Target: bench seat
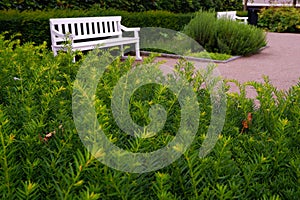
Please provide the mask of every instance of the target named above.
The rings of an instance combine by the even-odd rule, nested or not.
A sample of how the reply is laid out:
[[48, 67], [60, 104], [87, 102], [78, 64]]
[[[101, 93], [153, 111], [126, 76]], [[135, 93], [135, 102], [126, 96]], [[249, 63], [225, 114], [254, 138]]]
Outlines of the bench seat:
[[[128, 37], [124, 37], [120, 38], [109, 39], [90, 41], [80, 42], [76, 42], [72, 43], [72, 50], [80, 50], [82, 51], [91, 50], [97, 47], [97, 46], [101, 48], [117, 46], [129, 44], [131, 44], [135, 42], [139, 42], [138, 39], [133, 40], [132, 38]], [[65, 46], [60, 44], [58, 45], [53, 45], [53, 47], [62, 50], [64, 47]]]

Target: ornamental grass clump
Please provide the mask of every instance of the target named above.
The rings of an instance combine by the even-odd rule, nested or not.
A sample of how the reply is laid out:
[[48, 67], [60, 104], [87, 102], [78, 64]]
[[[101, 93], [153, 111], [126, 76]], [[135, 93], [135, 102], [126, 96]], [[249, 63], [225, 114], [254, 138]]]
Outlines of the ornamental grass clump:
[[247, 55], [255, 53], [259, 51], [262, 47], [266, 46], [266, 38], [265, 34], [262, 30], [252, 26], [243, 24], [237, 21], [233, 21], [225, 19], [217, 19], [214, 12], [199, 11], [193, 19], [184, 28], [183, 32], [194, 39], [208, 51], [211, 52], [227, 54], [232, 55]]

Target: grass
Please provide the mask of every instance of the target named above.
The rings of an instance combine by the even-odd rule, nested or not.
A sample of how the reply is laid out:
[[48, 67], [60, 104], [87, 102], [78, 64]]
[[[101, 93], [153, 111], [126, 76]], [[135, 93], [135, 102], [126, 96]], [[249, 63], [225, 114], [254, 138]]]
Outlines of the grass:
[[[214, 60], [223, 61], [230, 59], [233, 56], [226, 54], [220, 53], [206, 52], [208, 51], [195, 52], [187, 51], [187, 52], [183, 54], [185, 56], [198, 58], [202, 58]], [[159, 49], [153, 49], [155, 48], [150, 49], [144, 49], [145, 51], [155, 53], [159, 53], [158, 55], [163, 53], [166, 54], [176, 55], [174, 53]]]
[[209, 59], [222, 61], [230, 59], [233, 56], [226, 54], [219, 53], [215, 53], [203, 51], [201, 52], [191, 53], [187, 53], [186, 56], [198, 58], [205, 58]]

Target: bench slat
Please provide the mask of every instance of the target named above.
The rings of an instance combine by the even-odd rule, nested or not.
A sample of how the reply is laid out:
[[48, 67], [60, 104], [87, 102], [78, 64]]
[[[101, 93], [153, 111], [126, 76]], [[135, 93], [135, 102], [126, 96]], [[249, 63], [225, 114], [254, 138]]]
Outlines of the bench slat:
[[75, 35], [79, 34], [78, 33], [78, 31], [76, 31], [75, 27], [75, 23], [71, 23], [71, 33]]
[[89, 34], [94, 34], [93, 31], [93, 22], [89, 22], [88, 24], [87, 22], [89, 30]]
[[78, 23], [79, 26], [77, 27], [80, 29], [78, 29], [80, 33], [79, 35], [84, 35], [83, 28], [83, 23]]
[[67, 33], [71, 32], [69, 29], [68, 24], [63, 25], [65, 26], [65, 33]]
[[107, 23], [108, 22], [104, 22], [104, 28], [103, 32], [104, 34], [107, 33], [108, 28]]

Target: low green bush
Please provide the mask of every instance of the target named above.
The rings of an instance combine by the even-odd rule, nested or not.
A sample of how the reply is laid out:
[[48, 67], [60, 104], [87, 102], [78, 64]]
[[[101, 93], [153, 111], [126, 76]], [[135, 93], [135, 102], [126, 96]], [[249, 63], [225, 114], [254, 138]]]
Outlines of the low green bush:
[[104, 16], [122, 16], [122, 24], [129, 27], [161, 27], [170, 29], [175, 30], [181, 30], [192, 18], [193, 14], [176, 14], [166, 11], [152, 11], [129, 13], [131, 12], [112, 10], [106, 10], [100, 9], [95, 7], [94, 9], [86, 10], [62, 10], [40, 11], [27, 11], [21, 12], [14, 10], [4, 11], [0, 11], [0, 33], [9, 30], [10, 34], [21, 33], [23, 37], [20, 37], [21, 43], [30, 42], [34, 42], [37, 44], [43, 44], [44, 41], [46, 41], [49, 48], [51, 43], [50, 36], [49, 19], [52, 18], [83, 17]]
[[273, 32], [285, 32], [296, 33], [300, 33], [300, 13], [299, 9], [292, 7], [281, 7], [277, 8], [275, 7], [271, 7], [267, 9], [262, 9], [259, 13], [258, 27], [260, 27]]
[[262, 30], [250, 25], [245, 25], [236, 21], [232, 21], [224, 19], [217, 19], [215, 12], [211, 12], [200, 11], [196, 15], [184, 28], [183, 32], [194, 39], [202, 45], [207, 51], [212, 52], [222, 53], [232, 55], [246, 55], [256, 53], [261, 48], [266, 45], [266, 38], [265, 34]]
[[[73, 64], [71, 55], [61, 53], [55, 58], [43, 44], [38, 46], [28, 43], [21, 46], [18, 40], [5, 40], [2, 34], [0, 40], [0, 151], [0, 199], [7, 199], [179, 199], [297, 199], [300, 195], [299, 187], [300, 143], [299, 135], [300, 125], [300, 84], [294, 86], [287, 92], [278, 91], [265, 79], [264, 83], [249, 82], [242, 85], [235, 81], [240, 91], [239, 93], [227, 93], [227, 108], [225, 125], [213, 150], [205, 158], [199, 158], [199, 149], [209, 126], [211, 109], [210, 92], [204, 85], [205, 74], [200, 71], [196, 71], [192, 64], [181, 60], [176, 67], [175, 76], [184, 75], [191, 84], [198, 98], [200, 111], [198, 131], [190, 149], [176, 161], [169, 166], [159, 170], [142, 174], [123, 172], [110, 168], [97, 161], [86, 149], [81, 142], [74, 124], [72, 114], [72, 93], [74, 81], [82, 60]], [[99, 122], [110, 141], [130, 151], [139, 152], [146, 152], [160, 148], [173, 138], [180, 124], [180, 106], [176, 98], [168, 88], [158, 85], [148, 84], [136, 90], [130, 99], [130, 113], [133, 120], [141, 126], [149, 122], [149, 106], [158, 103], [163, 105], [167, 111], [167, 121], [161, 133], [152, 138], [133, 138], [123, 133], [117, 126], [111, 111], [111, 95], [117, 82], [135, 66], [133, 57], [121, 62], [119, 58], [109, 65], [100, 80], [97, 87], [95, 107]], [[254, 100], [246, 98], [245, 87], [252, 86], [258, 93], [257, 99], [260, 103], [260, 107], [255, 107]], [[246, 130], [242, 126], [242, 121], [247, 119], [248, 113], [252, 113], [253, 119]], [[155, 70], [157, 66], [151, 57], [144, 60]]]

